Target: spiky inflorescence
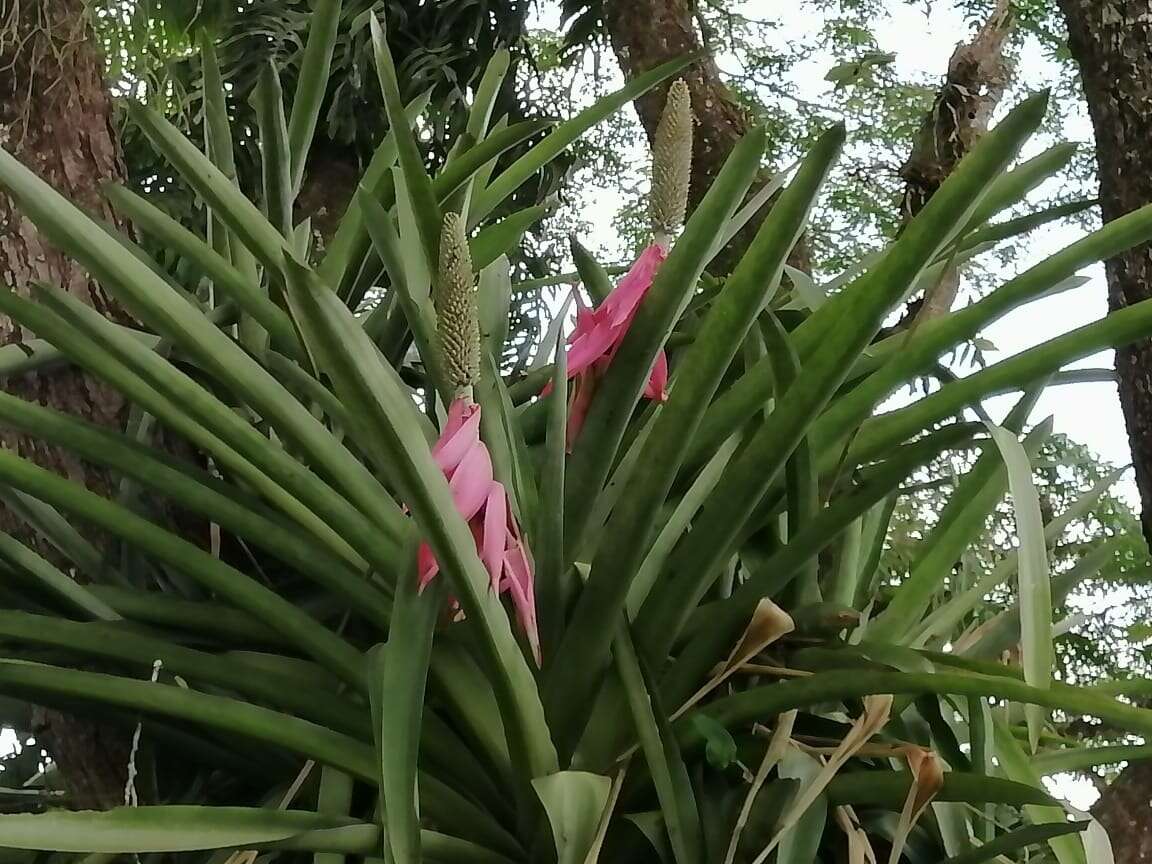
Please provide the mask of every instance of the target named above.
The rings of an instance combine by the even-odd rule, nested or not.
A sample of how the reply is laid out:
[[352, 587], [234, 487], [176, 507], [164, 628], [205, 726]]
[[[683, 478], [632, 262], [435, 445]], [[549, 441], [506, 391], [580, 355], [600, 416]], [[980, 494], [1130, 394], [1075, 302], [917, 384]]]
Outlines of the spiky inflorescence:
[[664, 110], [658, 125], [653, 144], [651, 176], [650, 211], [653, 232], [659, 237], [666, 237], [676, 231], [684, 222], [689, 188], [693, 140], [693, 117], [688, 86], [681, 78], [670, 86]]
[[467, 393], [477, 381], [479, 374], [480, 340], [473, 268], [464, 223], [459, 214], [450, 212], [444, 215], [441, 233], [437, 280], [433, 297], [437, 320], [437, 329], [444, 361], [445, 371], [458, 395]]

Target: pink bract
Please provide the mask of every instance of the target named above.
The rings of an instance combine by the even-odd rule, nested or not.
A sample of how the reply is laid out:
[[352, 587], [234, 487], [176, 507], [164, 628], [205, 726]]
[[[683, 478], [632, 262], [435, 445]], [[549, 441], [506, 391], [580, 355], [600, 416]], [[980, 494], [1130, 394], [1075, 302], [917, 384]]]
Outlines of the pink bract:
[[[576, 325], [568, 340], [567, 363], [567, 377], [575, 380], [569, 408], [567, 444], [570, 448], [581, 430], [593, 397], [596, 383], [606, 370], [629, 328], [667, 253], [661, 245], [653, 244], [645, 248], [634, 264], [600, 306], [590, 309], [581, 304], [577, 312]], [[667, 398], [668, 368], [666, 354], [661, 350], [654, 363], [643, 395], [650, 400], [663, 401]], [[545, 395], [552, 389], [549, 383], [540, 394]]]
[[[459, 513], [468, 522], [494, 592], [509, 594], [518, 620], [527, 637], [537, 664], [541, 661], [535, 606], [533, 567], [514, 517], [510, 510], [505, 487], [494, 479], [490, 455], [480, 436], [481, 408], [469, 401], [457, 398], [450, 405], [446, 424], [439, 439], [432, 449], [433, 456], [448, 481], [454, 503]], [[419, 585], [422, 590], [439, 572], [439, 564], [427, 543], [421, 543], [418, 554]]]

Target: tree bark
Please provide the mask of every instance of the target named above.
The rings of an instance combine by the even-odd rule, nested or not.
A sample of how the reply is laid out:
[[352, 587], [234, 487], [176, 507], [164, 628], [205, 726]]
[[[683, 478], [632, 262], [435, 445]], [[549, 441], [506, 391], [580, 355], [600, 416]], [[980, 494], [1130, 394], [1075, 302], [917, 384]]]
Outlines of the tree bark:
[[[959, 44], [950, 58], [945, 79], [899, 173], [906, 185], [901, 204], [901, 215], [905, 225], [918, 214], [975, 144], [987, 131], [991, 115], [1002, 98], [1011, 75], [1003, 56], [1004, 44], [1011, 30], [1012, 19], [1009, 0], [999, 0], [989, 17], [970, 42]], [[959, 268], [947, 268], [935, 286], [930, 287], [923, 296], [910, 302], [898, 323], [882, 333], [887, 336], [949, 311], [955, 301], [960, 283]]]
[[[689, 194], [689, 211], [699, 203], [735, 145], [750, 128], [748, 118], [724, 85], [714, 59], [705, 49], [695, 27], [690, 0], [607, 0], [604, 5], [605, 24], [614, 50], [626, 78], [631, 79], [663, 63], [689, 55], [699, 57], [682, 75], [691, 92], [693, 112], [697, 122]], [[665, 102], [670, 81], [650, 90], [634, 102], [638, 115], [649, 141], [653, 140]], [[717, 257], [713, 264], [714, 273], [725, 274], [731, 271], [754, 236], [765, 213], [765, 207]], [[806, 271], [811, 268], [803, 238], [793, 251], [789, 263]], [[758, 180], [753, 191], [769, 179], [766, 174]]]
[[[1095, 132], [1101, 211], [1105, 223], [1152, 202], [1152, 47], [1152, 0], [1059, 0], [1069, 31], [1069, 45], [1080, 70], [1083, 88]], [[1152, 341], [1146, 340], [1116, 350], [1117, 379], [1142, 503], [1142, 521], [1145, 538], [1152, 543]], [[1094, 811], [1111, 836], [1118, 864], [1152, 862], [1152, 762], [1132, 763], [1102, 795]], [[1119, 309], [1152, 297], [1152, 244], [1142, 244], [1105, 262], [1110, 309]]]
[[[85, 20], [84, 0], [0, 0], [0, 143], [58, 191], [91, 214], [111, 221], [114, 216], [100, 192], [101, 181], [123, 178], [118, 148], [111, 121], [111, 102], [103, 80], [103, 61]], [[123, 731], [88, 723], [54, 711], [40, 711], [33, 731], [53, 756], [76, 808], [105, 808], [123, 801], [128, 747]], [[112, 299], [68, 258], [49, 246], [7, 197], [0, 193], [0, 279], [13, 290], [26, 294], [35, 281], [57, 285], [107, 315], [127, 321]], [[116, 392], [76, 370], [65, 368], [39, 374], [24, 374], [3, 384], [9, 392], [108, 426], [121, 427], [124, 404]], [[102, 494], [109, 493], [109, 477], [60, 450], [30, 437], [0, 429], [0, 444]], [[0, 513], [0, 526], [60, 563], [59, 557], [39, 544], [31, 531], [8, 512]], [[11, 320], [0, 317], [0, 344], [20, 342], [25, 336]]]

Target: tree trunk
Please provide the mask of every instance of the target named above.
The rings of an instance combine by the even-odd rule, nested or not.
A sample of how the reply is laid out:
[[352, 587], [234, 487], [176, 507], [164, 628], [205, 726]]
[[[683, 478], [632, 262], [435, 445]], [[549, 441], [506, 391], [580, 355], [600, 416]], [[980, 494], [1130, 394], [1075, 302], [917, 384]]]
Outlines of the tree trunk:
[[[706, 192], [738, 140], [749, 130], [748, 118], [723, 84], [714, 58], [704, 50], [695, 26], [690, 0], [607, 0], [604, 5], [605, 22], [613, 48], [626, 78], [631, 79], [663, 63], [689, 55], [700, 57], [682, 75], [691, 92], [693, 112], [697, 120], [689, 195], [689, 210], [693, 210]], [[669, 82], [639, 97], [634, 104], [649, 141], [653, 139], [665, 103]], [[719, 275], [730, 272], [753, 237], [767, 208], [763, 208], [716, 259], [712, 267]], [[789, 263], [805, 271], [810, 269], [805, 243], [802, 239], [793, 251]], [[753, 191], [770, 178], [763, 176], [754, 186]]]
[[[981, 137], [986, 133], [991, 115], [1001, 100], [1009, 79], [1009, 72], [1003, 57], [1004, 43], [1012, 28], [1009, 0], [999, 0], [989, 18], [970, 42], [958, 45], [950, 59], [944, 84], [940, 89], [900, 172], [906, 186], [901, 208], [905, 224], [917, 215]], [[955, 267], [944, 270], [938, 283], [927, 290], [912, 321], [918, 322], [947, 313], [956, 299], [960, 283], [960, 271]]]
[[[110, 97], [103, 82], [103, 61], [85, 20], [84, 0], [0, 0], [0, 143], [47, 182], [89, 213], [111, 220], [112, 214], [99, 190], [100, 182], [123, 176], [112, 125]], [[109, 807], [123, 800], [128, 747], [123, 731], [96, 726], [54, 711], [41, 711], [34, 731], [53, 755], [76, 808]], [[125, 320], [113, 301], [70, 260], [49, 246], [6, 196], [0, 195], [0, 280], [22, 294], [37, 280], [59, 286], [106, 314]], [[117, 393], [75, 370], [66, 368], [40, 374], [25, 374], [4, 384], [9, 392], [105, 425], [120, 427], [124, 405]], [[104, 495], [110, 490], [107, 476], [66, 453], [29, 437], [0, 429], [0, 443]], [[59, 557], [38, 544], [29, 529], [7, 512], [0, 513], [0, 526], [60, 563]], [[0, 317], [0, 343], [20, 342], [24, 336], [13, 322]]]
[[[1095, 134], [1102, 217], [1107, 222], [1152, 202], [1152, 33], [1152, 0], [1059, 0], [1068, 27], [1070, 47], [1078, 66]], [[1145, 538], [1152, 543], [1152, 341], [1144, 340], [1116, 351], [1117, 380], [1142, 502], [1142, 521]], [[1111, 836], [1118, 864], [1152, 861], [1152, 763], [1131, 764], [1103, 794], [1094, 811]], [[1152, 244], [1143, 244], [1105, 262], [1110, 307], [1116, 310], [1152, 297]]]

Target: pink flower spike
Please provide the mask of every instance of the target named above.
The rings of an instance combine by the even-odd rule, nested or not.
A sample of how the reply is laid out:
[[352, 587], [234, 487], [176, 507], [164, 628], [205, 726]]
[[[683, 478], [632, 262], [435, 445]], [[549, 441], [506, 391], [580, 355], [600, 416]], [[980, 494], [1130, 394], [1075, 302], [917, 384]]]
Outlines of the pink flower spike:
[[[480, 437], [480, 407], [459, 397], [449, 407], [448, 416], [441, 437], [431, 449], [448, 482], [455, 507], [468, 524], [479, 556], [489, 576], [491, 590], [498, 594], [506, 591], [510, 594], [517, 619], [523, 628], [538, 666], [541, 660], [534, 603], [533, 572], [531, 562], [520, 538], [518, 527], [510, 510], [505, 487], [494, 479], [490, 453]], [[438, 574], [440, 567], [430, 546], [422, 541], [417, 552], [417, 569], [420, 591]]]

